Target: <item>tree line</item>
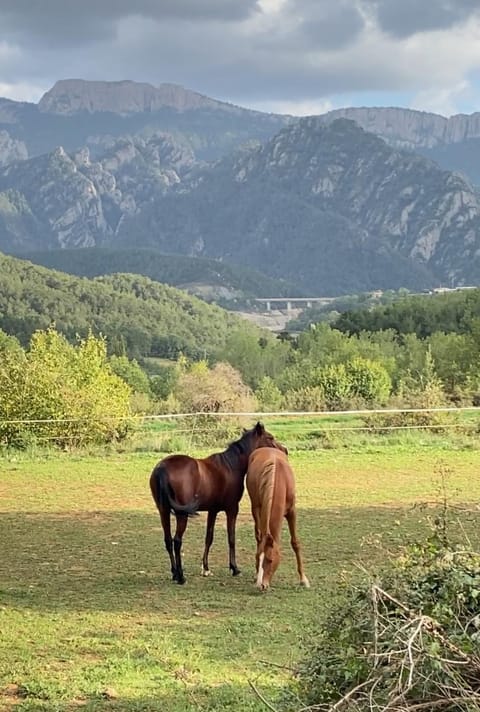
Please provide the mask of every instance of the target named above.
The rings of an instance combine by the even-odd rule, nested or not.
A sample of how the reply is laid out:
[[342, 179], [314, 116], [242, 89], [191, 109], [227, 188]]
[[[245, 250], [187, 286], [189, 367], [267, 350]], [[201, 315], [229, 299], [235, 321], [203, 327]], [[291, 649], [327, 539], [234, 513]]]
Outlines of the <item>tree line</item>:
[[[314, 323], [296, 339], [278, 339], [227, 313], [141, 277], [122, 274], [91, 282], [48, 271], [43, 275], [24, 262], [27, 274], [10, 273], [0, 296], [0, 352], [0, 385], [1, 401], [0, 420], [55, 418], [83, 418], [79, 404], [85, 403], [85, 420], [116, 402], [113, 422], [121, 411], [122, 424], [135, 414], [192, 412], [308, 410], [314, 411], [395, 406], [408, 408], [480, 404], [480, 290], [421, 297], [404, 297], [392, 304], [344, 313], [334, 324]], [[55, 327], [30, 320], [33, 307], [38, 317], [53, 294], [57, 298], [48, 305], [57, 318]], [[128, 434], [127, 425], [92, 434], [91, 440], [111, 440]], [[127, 326], [138, 333], [136, 348], [130, 349], [124, 330]], [[3, 429], [3, 442], [19, 441], [18, 428], [13, 434]], [[88, 379], [89, 372], [102, 378], [100, 385]], [[72, 334], [82, 314], [82, 330]], [[100, 401], [89, 402], [90, 394], [101, 396]], [[87, 440], [91, 437], [78, 432], [78, 440]], [[21, 300], [30, 283], [29, 298]], [[18, 293], [19, 302], [7, 304]], [[59, 387], [59, 396], [49, 396]], [[143, 329], [151, 338], [143, 340]], [[109, 387], [120, 397], [110, 395]], [[106, 330], [100, 337], [100, 325]]]

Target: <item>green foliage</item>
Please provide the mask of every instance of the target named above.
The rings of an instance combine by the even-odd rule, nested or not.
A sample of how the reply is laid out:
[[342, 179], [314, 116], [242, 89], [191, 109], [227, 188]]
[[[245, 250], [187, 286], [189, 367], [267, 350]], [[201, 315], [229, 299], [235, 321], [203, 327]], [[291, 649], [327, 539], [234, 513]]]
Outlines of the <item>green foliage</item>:
[[[45, 331], [38, 331], [32, 336], [29, 351], [7, 350], [0, 363], [0, 441], [8, 445], [22, 445], [34, 438], [46, 439], [59, 444], [106, 442], [126, 436], [129, 425], [129, 386], [111, 371], [107, 358], [105, 341], [90, 334], [73, 346], [61, 335], [52, 328]], [[58, 421], [54, 423], [44, 421]]]
[[344, 364], [340, 363], [328, 365], [321, 369], [317, 370], [316, 375], [317, 385], [323, 393], [327, 409], [332, 410], [342, 409], [348, 407], [348, 401], [351, 395], [351, 382]]
[[257, 388], [264, 377], [268, 376], [274, 379], [280, 376], [290, 355], [291, 348], [287, 343], [273, 338], [267, 333], [260, 337], [251, 330], [241, 326], [227, 335], [225, 347], [221, 354], [221, 358], [231, 364], [241, 372], [246, 383], [253, 388]]
[[[80, 249], [57, 249], [45, 251], [27, 252], [25, 257], [35, 263], [49, 268], [76, 275], [91, 278], [107, 274], [124, 273], [143, 275], [155, 281], [174, 286], [191, 285], [192, 289], [198, 284], [223, 288], [240, 295], [241, 302], [250, 297], [295, 296], [299, 290], [280, 279], [276, 280], [252, 269], [211, 259], [181, 255], [165, 254], [156, 249], [142, 248], [93, 247]], [[238, 302], [238, 298], [226, 300], [226, 304]]]
[[285, 395], [285, 405], [287, 410], [294, 411], [318, 412], [327, 409], [324, 390], [319, 386], [306, 386], [296, 389], [289, 390]]
[[174, 391], [178, 379], [179, 371], [175, 366], [168, 366], [164, 365], [157, 368], [157, 372], [150, 378], [150, 387], [153, 394], [160, 399], [166, 399], [170, 393]]
[[343, 332], [358, 334], [362, 331], [374, 331], [392, 329], [401, 334], [415, 333], [419, 338], [424, 338], [436, 332], [455, 333], [472, 333], [474, 321], [480, 318], [480, 289], [474, 289], [441, 294], [408, 296], [391, 304], [353, 312], [347, 311], [339, 317], [334, 326]]
[[110, 365], [113, 372], [129, 385], [134, 392], [150, 395], [151, 391], [149, 378], [135, 359], [130, 360], [125, 356], [114, 356], [110, 357]]
[[374, 709], [413, 709], [416, 704], [433, 709], [439, 701], [442, 705], [451, 697], [453, 703], [444, 709], [480, 709], [473, 701], [480, 673], [480, 620], [478, 615], [480, 598], [480, 553], [450, 544], [446, 524], [446, 510], [442, 509], [436, 519], [432, 535], [419, 543], [407, 546], [399, 556], [390, 559], [381, 571], [358, 581], [349, 582], [342, 595], [336, 596], [322, 621], [320, 630], [309, 645], [310, 652], [299, 671], [299, 693], [306, 705], [332, 706], [348, 695], [348, 708], [360, 712]]
[[346, 365], [346, 370], [350, 383], [350, 391], [353, 396], [360, 399], [367, 405], [372, 406], [385, 404], [390, 394], [392, 385], [389, 375], [385, 368], [379, 363], [366, 359], [360, 357], [356, 357]]
[[180, 291], [139, 276], [120, 274], [89, 280], [71, 276], [33, 265], [27, 262], [0, 254], [0, 269], [2, 280], [0, 291], [0, 328], [10, 335], [16, 336], [25, 347], [35, 330], [46, 329], [54, 322], [57, 330], [73, 342], [77, 333], [84, 337], [89, 333], [102, 334], [112, 341], [112, 353], [138, 359], [144, 356], [152, 355], [176, 358], [181, 352], [192, 358], [214, 357], [224, 349], [230, 331], [235, 328], [256, 338], [259, 332], [254, 326], [219, 308], [205, 303]]
[[274, 412], [281, 410], [284, 398], [280, 390], [273, 380], [273, 379], [268, 376], [264, 376], [255, 392], [255, 395], [261, 410]]
[[346, 409], [351, 406], [372, 406], [385, 403], [391, 392], [391, 379], [385, 367], [380, 363], [358, 356], [344, 363], [331, 363], [322, 367], [314, 367], [308, 362], [301, 361], [295, 366], [290, 367], [284, 374], [283, 383], [287, 386], [286, 401], [291, 405], [303, 403], [302, 410], [308, 409], [307, 404], [312, 405], [311, 410], [320, 410], [324, 408], [331, 410]]

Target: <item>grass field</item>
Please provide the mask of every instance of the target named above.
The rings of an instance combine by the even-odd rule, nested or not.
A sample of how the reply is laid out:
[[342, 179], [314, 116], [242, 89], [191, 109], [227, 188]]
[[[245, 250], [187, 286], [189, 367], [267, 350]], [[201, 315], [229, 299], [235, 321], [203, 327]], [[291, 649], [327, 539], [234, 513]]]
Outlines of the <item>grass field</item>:
[[[479, 453], [475, 446], [431, 439], [414, 438], [393, 444], [372, 443], [332, 449], [292, 451], [291, 460], [297, 477], [299, 530], [312, 589], [306, 591], [297, 586], [294, 558], [285, 535], [282, 561], [271, 591], [261, 595], [254, 587], [254, 541], [247, 500], [243, 499], [237, 537], [237, 556], [243, 575], [235, 579], [228, 575], [224, 520], [220, 517], [210, 561], [214, 577], [205, 579], [199, 575], [206, 515], [190, 520], [184, 540], [186, 586], [172, 585], [159, 522], [148, 488], [148, 476], [160, 453], [144, 452], [101, 455], [53, 454], [33, 457], [14, 455], [0, 461], [0, 710], [109, 710], [178, 712], [182, 710], [260, 710], [264, 707], [249, 685], [250, 680], [273, 704], [290, 678], [289, 669], [302, 657], [302, 644], [313, 633], [326, 600], [334, 597], [339, 575], [360, 560], [370, 562], [381, 555], [368, 541], [369, 534], [380, 535], [390, 548], [425, 530], [425, 513], [411, 505], [436, 499], [440, 468], [447, 472], [447, 483], [453, 502], [477, 502], [480, 498]], [[478, 544], [477, 514], [469, 514], [466, 525], [474, 546]]]

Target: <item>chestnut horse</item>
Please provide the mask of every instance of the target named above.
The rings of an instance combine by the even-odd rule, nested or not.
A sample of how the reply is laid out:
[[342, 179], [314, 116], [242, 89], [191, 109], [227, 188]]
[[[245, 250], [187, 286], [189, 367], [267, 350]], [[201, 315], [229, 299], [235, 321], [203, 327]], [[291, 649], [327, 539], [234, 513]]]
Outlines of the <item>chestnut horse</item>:
[[280, 561], [280, 541], [283, 518], [286, 517], [290, 533], [292, 547], [295, 553], [300, 584], [308, 588], [310, 584], [305, 574], [299, 543], [296, 532], [295, 488], [294, 475], [288, 461], [287, 455], [273, 448], [263, 448], [252, 453], [249, 459], [246, 483], [251, 502], [251, 507], [255, 525], [255, 536], [257, 543], [256, 561], [257, 587], [264, 591], [268, 588]]
[[[241, 438], [230, 444], [226, 450], [203, 459], [196, 459], [186, 455], [176, 454], [162, 459], [154, 468], [150, 478], [150, 486], [153, 498], [159, 511], [164, 534], [165, 547], [169, 555], [171, 564], [172, 580], [180, 584], [185, 583], [181, 557], [182, 538], [187, 525], [188, 517], [200, 511], [208, 511], [204, 553], [202, 561], [202, 575], [209, 576], [208, 555], [213, 539], [215, 523], [218, 512], [225, 511], [227, 520], [227, 529], [229, 549], [229, 567], [235, 577], [240, 573], [236, 563], [235, 544], [235, 528], [239, 505], [244, 489], [244, 480], [250, 455], [255, 449], [263, 447], [276, 448], [286, 451], [264, 427], [259, 421], [251, 430], [245, 430]], [[176, 518], [176, 531], [172, 541], [170, 518], [171, 510]]]

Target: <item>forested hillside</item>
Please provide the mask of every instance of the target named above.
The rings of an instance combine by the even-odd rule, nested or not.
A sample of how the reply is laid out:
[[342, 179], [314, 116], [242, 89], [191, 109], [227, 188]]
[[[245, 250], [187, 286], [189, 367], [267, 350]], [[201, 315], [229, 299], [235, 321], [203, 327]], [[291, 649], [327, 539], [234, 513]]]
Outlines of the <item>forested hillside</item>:
[[346, 311], [334, 322], [334, 327], [342, 331], [357, 334], [363, 331], [377, 331], [391, 329], [400, 334], [414, 333], [422, 339], [438, 332], [465, 334], [476, 332], [480, 333], [480, 289], [471, 289], [428, 296], [418, 295], [406, 296], [390, 304], [376, 306], [370, 309]]
[[224, 347], [229, 332], [234, 327], [241, 327], [246, 333], [257, 334], [256, 328], [216, 306], [206, 304], [193, 296], [138, 275], [117, 274], [92, 280], [71, 276], [35, 265], [29, 262], [0, 254], [0, 329], [19, 338], [25, 345], [33, 332], [55, 323], [57, 329], [71, 339], [77, 334], [86, 335], [90, 329], [107, 336], [111, 351], [137, 357], [155, 355], [174, 358], [181, 352], [192, 358], [213, 356]]
[[115, 273], [132, 273], [146, 276], [156, 281], [175, 286], [187, 286], [189, 291], [210, 294], [202, 287], [211, 287], [210, 293], [218, 299], [222, 297], [231, 301], [253, 297], [301, 296], [300, 289], [282, 280], [275, 280], [255, 270], [206, 258], [167, 254], [154, 249], [119, 249], [104, 247], [79, 249], [59, 249], [21, 254], [26, 258], [37, 264], [71, 274], [90, 278]]

